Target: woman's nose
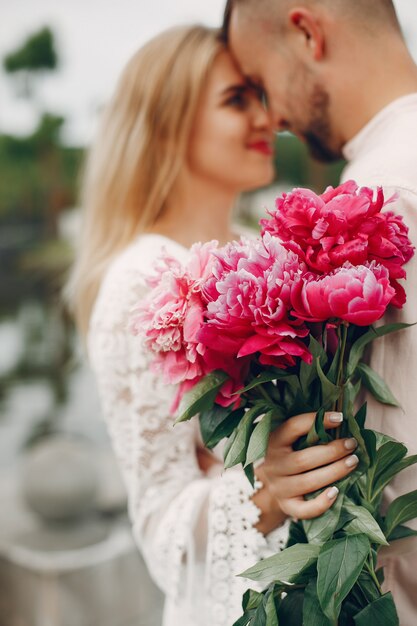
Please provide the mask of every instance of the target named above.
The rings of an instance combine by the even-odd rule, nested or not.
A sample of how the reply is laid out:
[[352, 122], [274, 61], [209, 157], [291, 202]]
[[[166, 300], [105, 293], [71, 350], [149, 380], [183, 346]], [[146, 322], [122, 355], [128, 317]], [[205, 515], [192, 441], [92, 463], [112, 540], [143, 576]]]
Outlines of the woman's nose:
[[253, 124], [258, 128], [269, 129], [272, 133], [273, 127], [272, 117], [269, 111], [264, 104], [259, 101], [256, 101], [253, 112]]

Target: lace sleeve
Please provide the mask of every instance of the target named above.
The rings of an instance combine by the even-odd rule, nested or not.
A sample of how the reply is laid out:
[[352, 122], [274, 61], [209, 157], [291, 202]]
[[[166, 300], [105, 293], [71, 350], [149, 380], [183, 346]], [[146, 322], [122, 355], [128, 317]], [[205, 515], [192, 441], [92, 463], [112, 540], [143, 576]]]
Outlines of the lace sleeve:
[[[259, 518], [259, 512], [251, 499], [253, 492], [241, 468], [212, 477], [205, 476], [199, 468], [196, 455], [197, 437], [197, 420], [174, 426], [169, 410], [175, 390], [150, 371], [148, 355], [143, 351], [140, 341], [127, 332], [126, 323], [130, 310], [145, 293], [146, 287], [129, 252], [114, 263], [103, 284], [93, 314], [88, 340], [90, 361], [96, 376], [104, 414], [113, 447], [127, 487], [129, 510], [134, 535], [155, 581], [173, 602], [192, 607], [209, 607], [213, 617], [207, 622], [212, 626], [226, 624], [240, 615], [241, 596], [249, 584], [236, 575], [259, 560], [269, 543], [254, 527]], [[193, 617], [195, 623], [201, 623], [201, 614]]]

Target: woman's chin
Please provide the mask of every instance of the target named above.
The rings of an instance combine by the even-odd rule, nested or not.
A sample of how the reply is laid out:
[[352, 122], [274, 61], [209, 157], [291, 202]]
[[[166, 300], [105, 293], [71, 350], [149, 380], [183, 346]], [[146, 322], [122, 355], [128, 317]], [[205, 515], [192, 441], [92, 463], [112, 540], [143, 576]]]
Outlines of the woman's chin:
[[273, 183], [275, 177], [275, 173], [273, 170], [269, 172], [265, 172], [258, 176], [253, 176], [250, 180], [250, 178], [247, 179], [246, 184], [242, 187], [242, 191], [253, 191], [259, 188], [265, 187]]

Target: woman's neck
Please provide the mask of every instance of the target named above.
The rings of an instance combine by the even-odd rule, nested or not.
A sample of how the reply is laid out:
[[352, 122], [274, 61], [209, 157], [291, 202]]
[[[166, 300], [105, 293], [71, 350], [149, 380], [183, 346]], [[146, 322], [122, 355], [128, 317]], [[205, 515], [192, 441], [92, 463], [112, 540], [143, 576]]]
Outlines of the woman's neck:
[[148, 231], [161, 234], [170, 238], [187, 247], [198, 241], [204, 242], [216, 239], [222, 245], [233, 238], [231, 227], [231, 214], [237, 195], [235, 191], [206, 184], [195, 184], [187, 186], [182, 185], [179, 192], [173, 192], [170, 199], [161, 216]]

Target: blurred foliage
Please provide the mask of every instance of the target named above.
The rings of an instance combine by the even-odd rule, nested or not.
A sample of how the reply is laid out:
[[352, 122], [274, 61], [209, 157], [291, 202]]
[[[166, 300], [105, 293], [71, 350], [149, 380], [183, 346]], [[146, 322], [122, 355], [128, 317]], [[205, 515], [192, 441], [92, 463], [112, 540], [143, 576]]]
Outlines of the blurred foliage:
[[28, 37], [22, 45], [5, 57], [3, 64], [7, 73], [14, 73], [20, 71], [34, 71], [55, 70], [58, 64], [58, 58], [56, 53], [53, 33], [48, 27], [46, 27]]
[[276, 156], [275, 163], [278, 183], [285, 184], [290, 188], [294, 186], [308, 187], [319, 193], [323, 192], [326, 187], [330, 185], [335, 186], [339, 184], [341, 172], [345, 164], [343, 160], [330, 164], [323, 164], [313, 160], [309, 155], [306, 145], [293, 135], [286, 133], [278, 135], [276, 143]]
[[19, 95], [29, 99], [33, 97], [35, 89], [35, 85], [40, 76], [46, 72], [54, 70], [58, 67], [58, 57], [55, 47], [54, 35], [50, 29], [46, 27], [29, 36], [23, 44], [15, 50], [11, 52], [4, 58], [3, 65], [5, 70], [9, 75], [13, 76], [17, 86]]
[[60, 131], [64, 121], [62, 117], [44, 113], [38, 126], [32, 134], [26, 137], [16, 137], [8, 135], [0, 135], [0, 224], [6, 220], [22, 222], [29, 220], [40, 220], [45, 223], [47, 233], [54, 234], [54, 222], [60, 210], [75, 204], [77, 192], [77, 177], [83, 153], [82, 149], [63, 147], [60, 142]]

